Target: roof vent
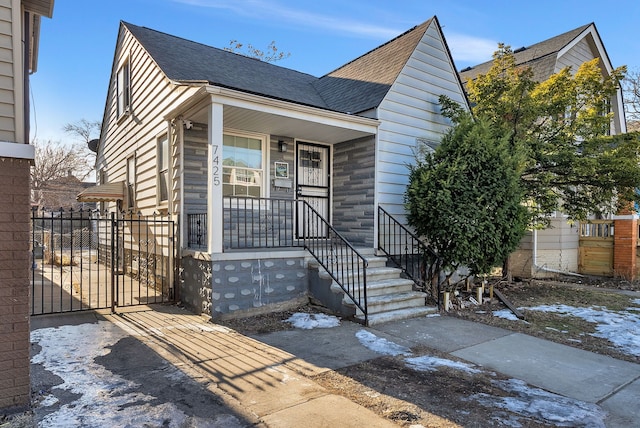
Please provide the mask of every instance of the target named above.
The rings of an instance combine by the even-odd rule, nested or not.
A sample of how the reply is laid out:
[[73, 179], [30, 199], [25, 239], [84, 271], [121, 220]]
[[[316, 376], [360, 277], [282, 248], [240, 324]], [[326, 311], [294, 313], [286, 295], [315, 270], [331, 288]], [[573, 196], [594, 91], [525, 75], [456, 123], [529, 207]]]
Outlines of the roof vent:
[[513, 51], [515, 52], [513, 53], [517, 53], [522, 52], [526, 50], [526, 47], [522, 47], [520, 48], [519, 48]]
[[473, 69], [474, 68], [470, 66], [468, 67], [467, 67], [461, 70], [461, 72], [464, 72], [469, 71]]

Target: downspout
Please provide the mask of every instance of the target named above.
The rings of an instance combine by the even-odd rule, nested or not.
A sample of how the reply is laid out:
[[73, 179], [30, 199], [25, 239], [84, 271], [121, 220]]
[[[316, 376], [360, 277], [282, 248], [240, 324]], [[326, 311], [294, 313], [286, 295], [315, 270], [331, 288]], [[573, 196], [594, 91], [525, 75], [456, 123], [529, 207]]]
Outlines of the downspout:
[[577, 273], [548, 268], [544, 266], [539, 266], [537, 263], [537, 229], [534, 228], [533, 233], [533, 265], [534, 269], [546, 272], [579, 277], [585, 277], [582, 275]]

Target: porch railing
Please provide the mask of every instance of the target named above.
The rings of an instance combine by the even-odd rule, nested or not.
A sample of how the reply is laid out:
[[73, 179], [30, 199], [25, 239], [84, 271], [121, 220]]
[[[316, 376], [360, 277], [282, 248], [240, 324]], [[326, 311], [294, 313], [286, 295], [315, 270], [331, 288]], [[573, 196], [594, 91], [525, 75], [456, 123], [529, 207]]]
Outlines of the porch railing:
[[[267, 198], [224, 197], [223, 238], [225, 250], [271, 248], [304, 247], [353, 301], [368, 323], [366, 284], [366, 275], [367, 261], [342, 235], [307, 202], [303, 200]], [[187, 214], [188, 230], [188, 248], [207, 248], [207, 213]]]
[[441, 289], [437, 276], [438, 272], [438, 257], [431, 247], [424, 242], [405, 226], [398, 221], [379, 205], [378, 210], [378, 249], [384, 252], [390, 260], [400, 268], [406, 276], [413, 280], [418, 289], [427, 293], [440, 307]]
[[323, 217], [305, 201], [298, 201], [301, 228], [299, 232], [302, 236], [304, 246], [332, 278], [351, 299], [364, 318], [364, 324], [368, 325], [367, 290], [367, 273], [368, 261]]

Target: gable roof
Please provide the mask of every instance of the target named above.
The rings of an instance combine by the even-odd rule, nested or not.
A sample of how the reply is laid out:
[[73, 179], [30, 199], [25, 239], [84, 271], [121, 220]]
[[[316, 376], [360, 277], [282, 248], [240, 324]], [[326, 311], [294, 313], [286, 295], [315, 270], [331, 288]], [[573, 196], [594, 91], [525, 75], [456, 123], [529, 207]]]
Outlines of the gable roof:
[[184, 83], [199, 82], [279, 99], [322, 108], [328, 108], [312, 85], [317, 78], [313, 76], [227, 51], [184, 39], [144, 27], [121, 22], [141, 44], [169, 79]]
[[315, 86], [329, 105], [334, 109], [347, 112], [357, 113], [372, 109], [379, 106], [385, 96], [422, 39], [427, 29], [435, 17], [409, 30], [401, 35], [320, 78], [315, 84]]
[[[538, 81], [545, 80], [555, 72], [556, 61], [560, 52], [582, 34], [586, 30], [595, 24], [590, 23], [530, 46], [514, 49], [514, 56], [516, 65], [525, 65], [530, 66], [534, 73], [534, 79]], [[486, 74], [492, 66], [493, 60], [463, 70], [459, 73], [465, 83], [468, 79], [472, 79], [481, 74]]]
[[435, 17], [320, 78], [252, 58], [125, 22], [120, 22], [140, 43], [167, 77], [177, 82], [209, 84], [272, 98], [345, 113], [358, 113], [375, 108], [380, 104], [421, 40]]

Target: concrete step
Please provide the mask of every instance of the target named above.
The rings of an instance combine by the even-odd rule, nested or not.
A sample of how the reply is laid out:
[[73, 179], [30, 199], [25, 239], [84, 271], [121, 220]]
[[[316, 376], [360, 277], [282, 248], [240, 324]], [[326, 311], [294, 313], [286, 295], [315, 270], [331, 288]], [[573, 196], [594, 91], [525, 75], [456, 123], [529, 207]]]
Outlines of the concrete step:
[[[373, 268], [384, 267], [386, 266], [387, 260], [385, 257], [379, 257], [372, 255], [365, 255], [364, 257], [368, 264], [369, 269]], [[320, 263], [314, 258], [309, 258], [308, 263], [309, 267], [317, 269], [321, 269]], [[350, 258], [344, 257], [345, 263], [347, 267], [352, 260]], [[358, 261], [355, 257], [353, 260], [354, 264]]]
[[[383, 295], [368, 297], [367, 302], [368, 313], [373, 314], [400, 309], [425, 306], [426, 293], [411, 291], [412, 292], [395, 293], [391, 293]], [[345, 295], [342, 303], [346, 306], [355, 306], [351, 298]], [[356, 308], [356, 315], [360, 314], [360, 310]]]
[[[367, 276], [367, 283], [371, 283], [382, 280], [399, 278], [402, 271], [401, 269], [390, 267], [378, 267], [368, 268], [366, 272]], [[327, 271], [321, 268], [318, 273], [320, 278], [326, 279], [332, 278]], [[356, 276], [359, 272], [347, 272], [346, 275], [350, 277]]]
[[[396, 278], [392, 278], [369, 282], [367, 284], [367, 296], [370, 297], [392, 293], [413, 292], [413, 281], [408, 279], [398, 277]], [[332, 292], [337, 293], [343, 292], [342, 288], [333, 280], [331, 287]], [[360, 290], [361, 286], [356, 289]]]
[[[416, 307], [400, 309], [381, 313], [369, 314], [368, 321], [369, 326], [377, 325], [393, 321], [403, 320], [413, 318], [423, 317], [428, 315], [437, 313], [438, 311], [437, 307], [433, 306], [423, 306], [421, 307]], [[363, 322], [364, 322], [364, 315], [357, 315], [356, 318]]]

